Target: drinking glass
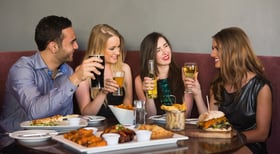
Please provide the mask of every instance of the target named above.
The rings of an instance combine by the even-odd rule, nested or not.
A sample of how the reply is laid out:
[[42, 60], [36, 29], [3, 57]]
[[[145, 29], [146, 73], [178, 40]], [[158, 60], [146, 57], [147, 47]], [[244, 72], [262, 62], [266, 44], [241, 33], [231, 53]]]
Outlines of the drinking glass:
[[117, 83], [119, 87], [118, 87], [117, 91], [113, 92], [113, 96], [123, 96], [123, 92], [122, 90], [124, 79], [125, 72], [123, 71], [117, 71], [113, 73], [113, 78]]
[[[186, 62], [185, 64], [184, 62], [183, 70], [184, 76], [190, 78], [194, 78], [194, 75], [197, 71], [198, 73], [198, 67], [196, 63], [194, 62]], [[187, 89], [188, 94], [189, 93], [193, 93], [191, 91], [191, 89]]]
[[146, 118], [145, 105], [145, 101], [139, 100], [134, 100], [135, 114], [135, 123], [136, 125], [145, 124], [146, 122]]
[[185, 127], [185, 111], [173, 110], [169, 111], [167, 111], [166, 114], [166, 128], [173, 131], [179, 131], [184, 129]]
[[[100, 75], [97, 74], [93, 72], [91, 73], [94, 73], [95, 79], [91, 79], [91, 97], [93, 98], [95, 97], [95, 93], [99, 91], [99, 89], [103, 88], [104, 86], [104, 69], [101, 69], [97, 68], [100, 73]], [[100, 64], [104, 66], [105, 68], [105, 59], [104, 55], [96, 54], [92, 54], [94, 55], [89, 55], [89, 58], [93, 57], [97, 57], [103, 60]]]
[[[100, 89], [104, 87], [104, 69], [101, 69], [97, 68], [100, 73], [100, 75], [94, 73], [95, 79], [96, 80], [91, 79], [91, 88], [96, 89]], [[103, 62], [101, 63], [104, 67], [105, 65], [105, 60], [104, 55], [91, 55], [88, 57], [97, 57], [103, 60]]]

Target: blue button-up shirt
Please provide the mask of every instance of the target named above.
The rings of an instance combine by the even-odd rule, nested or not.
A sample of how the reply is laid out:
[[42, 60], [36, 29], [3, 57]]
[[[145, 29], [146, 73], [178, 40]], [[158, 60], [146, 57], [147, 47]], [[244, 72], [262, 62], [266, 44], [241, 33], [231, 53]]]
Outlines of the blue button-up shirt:
[[69, 65], [65, 63], [60, 66], [57, 74], [53, 80], [52, 73], [44, 62], [39, 52], [38, 52], [30, 57], [23, 57], [18, 60], [10, 69], [6, 83], [6, 87], [5, 100], [1, 113], [0, 120], [0, 130], [3, 131], [9, 131], [9, 132], [21, 129], [19, 124], [24, 121], [46, 117], [52, 116], [58, 114], [62, 115], [73, 114], [73, 95], [77, 87], [70, 82], [69, 77], [73, 72], [73, 69]]

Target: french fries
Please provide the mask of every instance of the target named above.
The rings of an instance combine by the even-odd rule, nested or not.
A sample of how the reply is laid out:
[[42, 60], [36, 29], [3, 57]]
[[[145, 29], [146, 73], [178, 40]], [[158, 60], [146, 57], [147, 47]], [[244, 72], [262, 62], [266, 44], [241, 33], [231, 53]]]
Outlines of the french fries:
[[165, 105], [161, 105], [161, 109], [167, 111], [185, 111], [186, 109], [186, 104], [185, 103], [181, 104], [176, 103], [170, 106]]
[[170, 106], [162, 105], [161, 104], [161, 109], [166, 111], [166, 128], [170, 129], [171, 130], [183, 130], [185, 127], [185, 115], [186, 105], [185, 103], [181, 104], [176, 103]]
[[170, 129], [171, 130], [180, 130], [184, 129], [185, 125], [185, 115], [183, 111], [178, 111], [179, 110], [175, 111], [167, 111], [166, 118], [166, 128]]

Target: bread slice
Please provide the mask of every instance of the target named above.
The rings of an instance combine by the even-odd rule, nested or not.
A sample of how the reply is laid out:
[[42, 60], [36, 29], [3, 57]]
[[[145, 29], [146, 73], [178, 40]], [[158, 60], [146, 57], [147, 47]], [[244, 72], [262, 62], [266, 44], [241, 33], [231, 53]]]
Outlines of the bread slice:
[[153, 125], [143, 124], [144, 125], [140, 125], [138, 128], [138, 130], [148, 130], [152, 131], [151, 139], [158, 139], [169, 138], [173, 137], [174, 133], [163, 128], [157, 125]]
[[54, 116], [43, 118], [32, 120], [31, 125], [55, 125], [56, 122], [60, 122], [63, 121], [63, 116], [61, 115], [54, 115]]

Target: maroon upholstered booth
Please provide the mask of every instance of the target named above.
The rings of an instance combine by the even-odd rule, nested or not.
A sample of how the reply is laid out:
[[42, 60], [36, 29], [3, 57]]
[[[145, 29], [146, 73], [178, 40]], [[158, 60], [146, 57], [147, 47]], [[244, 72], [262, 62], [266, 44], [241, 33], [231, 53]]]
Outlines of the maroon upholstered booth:
[[[267, 76], [272, 83], [273, 91], [273, 111], [271, 136], [269, 138], [267, 142], [269, 153], [273, 154], [280, 153], [279, 143], [278, 140], [280, 137], [280, 91], [280, 78], [279, 80], [280, 73], [278, 70], [280, 67], [280, 57], [272, 56], [259, 56], [264, 65]], [[184, 62], [189, 61], [197, 62], [199, 69], [199, 80], [201, 84], [203, 96], [209, 95], [209, 87], [212, 80], [217, 70], [214, 69], [214, 61], [209, 54], [196, 53], [184, 52], [175, 52], [174, 57], [178, 65], [182, 66]], [[36, 52], [34, 51], [22, 51], [18, 52], [8, 51], [0, 51], [0, 63], [1, 61], [0, 70], [0, 76], [1, 74], [0, 83], [0, 107], [2, 103], [4, 95], [5, 87], [5, 83], [9, 69], [13, 63], [22, 56], [28, 56]], [[125, 58], [125, 62], [129, 64], [131, 68], [132, 72], [133, 78], [139, 73], [140, 67], [140, 62], [139, 51], [128, 51]], [[74, 61], [69, 64], [74, 68], [81, 63], [84, 53], [83, 51], [77, 51], [74, 55]], [[198, 116], [197, 111], [195, 106], [192, 114], [193, 118]], [[135, 99], [137, 99], [135, 93], [134, 95]], [[75, 112], [78, 112], [78, 109], [76, 108]]]

